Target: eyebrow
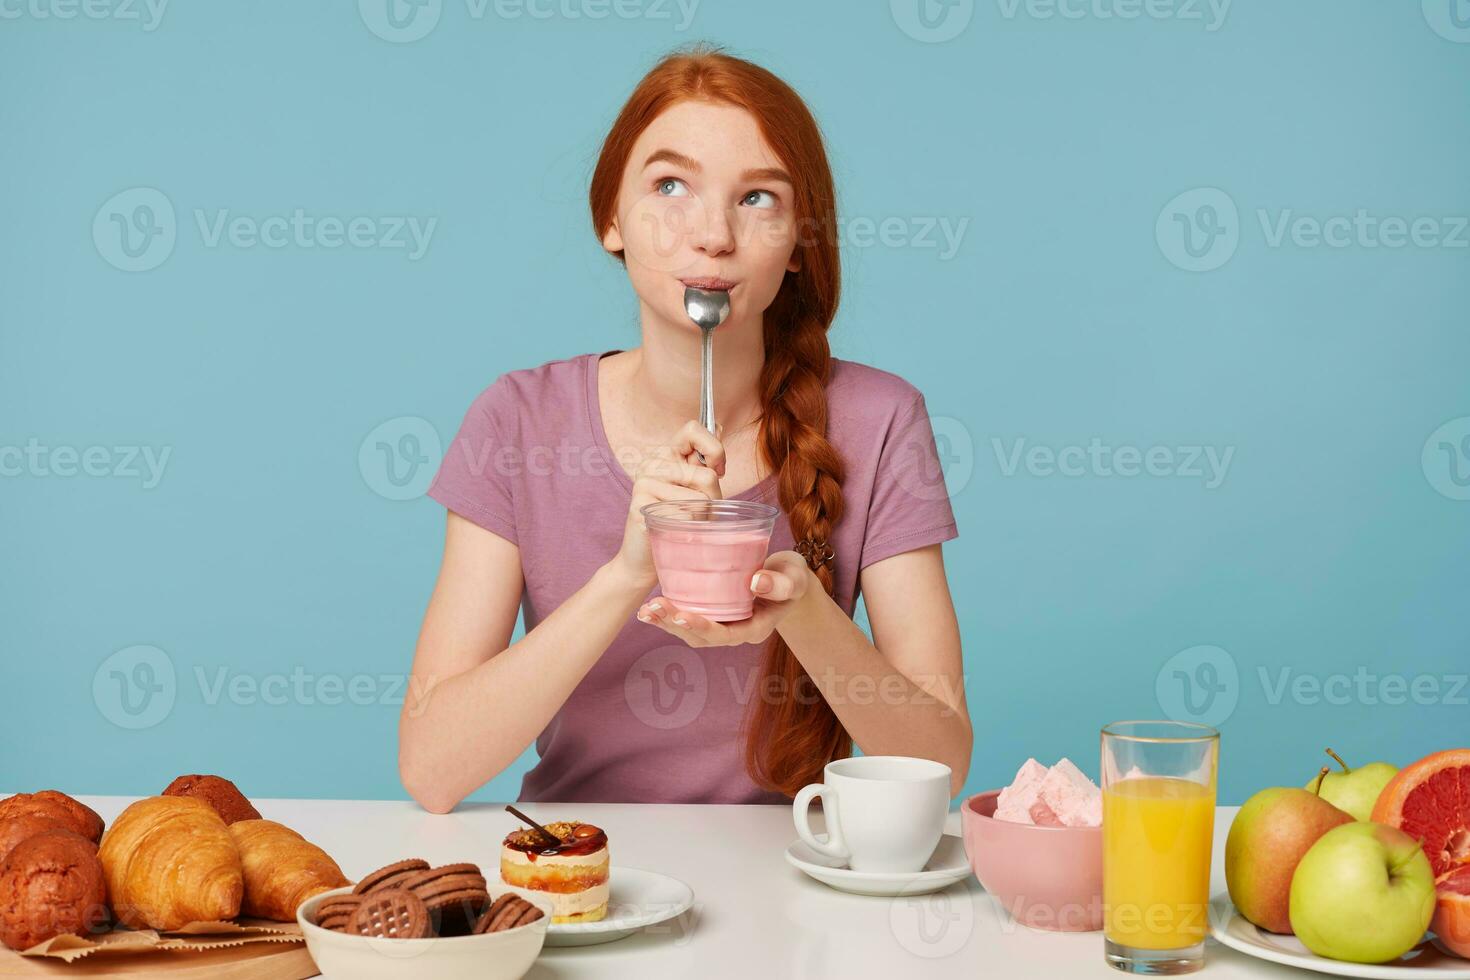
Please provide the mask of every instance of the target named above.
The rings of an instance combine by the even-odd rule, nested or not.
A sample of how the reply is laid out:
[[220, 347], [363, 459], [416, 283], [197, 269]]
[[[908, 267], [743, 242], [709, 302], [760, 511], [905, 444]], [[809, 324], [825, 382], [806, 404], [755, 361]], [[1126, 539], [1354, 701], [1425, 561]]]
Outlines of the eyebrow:
[[[658, 162], [667, 162], [696, 174], [702, 171], [701, 164], [688, 156], [671, 149], [664, 148], [654, 151], [646, 160], [644, 166], [646, 168]], [[744, 170], [739, 177], [743, 181], [768, 180], [780, 181], [794, 186], [794, 181], [786, 171], [778, 167], [768, 167]]]

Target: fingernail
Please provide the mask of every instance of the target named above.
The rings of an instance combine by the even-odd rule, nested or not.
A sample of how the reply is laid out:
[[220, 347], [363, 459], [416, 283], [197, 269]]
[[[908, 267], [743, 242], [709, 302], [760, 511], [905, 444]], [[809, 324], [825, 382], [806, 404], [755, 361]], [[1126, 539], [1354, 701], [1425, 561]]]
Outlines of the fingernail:
[[662, 612], [663, 610], [661, 604], [655, 602], [650, 604], [649, 608], [654, 612]]
[[651, 619], [647, 613], [641, 611], [637, 614], [637, 618], [641, 621], [647, 623], [651, 622]]
[[752, 591], [759, 593], [769, 590], [769, 578], [762, 573], [758, 572], [753, 577], [751, 583]]
[[672, 621], [677, 625], [683, 626], [687, 624], [686, 620], [680, 616], [675, 616]]

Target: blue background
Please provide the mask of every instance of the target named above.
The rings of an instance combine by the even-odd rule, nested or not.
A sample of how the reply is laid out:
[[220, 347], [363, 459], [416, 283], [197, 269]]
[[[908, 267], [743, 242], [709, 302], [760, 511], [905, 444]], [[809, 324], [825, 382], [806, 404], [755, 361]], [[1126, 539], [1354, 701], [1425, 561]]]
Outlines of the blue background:
[[[471, 398], [502, 371], [639, 342], [632, 291], [588, 231], [585, 187], [601, 136], [638, 77], [666, 49], [707, 38], [773, 68], [808, 98], [829, 139], [844, 219], [902, 219], [888, 244], [850, 232], [834, 352], [899, 373], [925, 391], [946, 460], [961, 537], [944, 549], [963, 632], [975, 748], [969, 791], [1003, 784], [1026, 757], [1071, 757], [1096, 776], [1098, 726], [1115, 718], [1172, 716], [1221, 722], [1223, 802], [1313, 775], [1327, 744], [1354, 760], [1407, 761], [1465, 740], [1470, 508], [1456, 481], [1469, 472], [1470, 250], [1462, 247], [1273, 244], [1259, 215], [1433, 217], [1446, 237], [1470, 210], [1470, 45], [1438, 1], [1240, 0], [1223, 21], [1105, 17], [1109, 0], [1069, 5], [1076, 18], [994, 0], [950, 8], [952, 38], [927, 42], [902, 4], [701, 1], [686, 31], [673, 5], [604, 18], [516, 15], [445, 0], [432, 31], [407, 43], [374, 34], [373, 3], [173, 4], [154, 27], [117, 17], [58, 19], [56, 0], [31, 0], [0, 21], [0, 450], [11, 467], [0, 481], [0, 788], [147, 795], [181, 772], [222, 772], [255, 796], [405, 797], [396, 772], [397, 705], [209, 696], [219, 678], [304, 674], [368, 678], [358, 700], [389, 699], [407, 667], [440, 552], [443, 509], [423, 496], [403, 501], [364, 441], [381, 422], [450, 438]], [[209, 245], [195, 217], [291, 215], [437, 220], [428, 250]], [[1058, 450], [1096, 439], [1111, 447], [1209, 447], [1234, 453], [1224, 480], [1007, 468], [1017, 440]], [[156, 188], [175, 210], [175, 245], [152, 270], [127, 272], [109, 216], [135, 214], [136, 188]], [[125, 475], [63, 477], [65, 452], [134, 445], [171, 453], [158, 486]], [[1190, 272], [1168, 230], [1212, 217], [1183, 192], [1222, 190], [1239, 219], [1216, 212], [1219, 268]], [[167, 667], [176, 675], [156, 722], [139, 729], [116, 676], [160, 686]], [[922, 221], [967, 223], [955, 255], [913, 240]], [[530, 753], [476, 798], [513, 799]], [[15, 463], [29, 441], [48, 448], [45, 466]], [[1278, 687], [1304, 675], [1330, 692]], [[1420, 689], [1378, 688], [1387, 674]]]

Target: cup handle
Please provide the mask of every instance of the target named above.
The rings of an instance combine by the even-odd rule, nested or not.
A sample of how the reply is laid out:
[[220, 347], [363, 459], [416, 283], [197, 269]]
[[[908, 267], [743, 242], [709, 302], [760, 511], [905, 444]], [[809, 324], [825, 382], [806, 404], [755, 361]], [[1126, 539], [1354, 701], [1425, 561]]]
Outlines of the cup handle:
[[[796, 829], [802, 841], [815, 852], [836, 860], [846, 861], [850, 859], [837, 814], [836, 788], [817, 783], [803, 787], [793, 801], [793, 817]], [[825, 818], [828, 830], [828, 842], [820, 842], [809, 828], [809, 808], [811, 801], [819, 796], [823, 797]]]

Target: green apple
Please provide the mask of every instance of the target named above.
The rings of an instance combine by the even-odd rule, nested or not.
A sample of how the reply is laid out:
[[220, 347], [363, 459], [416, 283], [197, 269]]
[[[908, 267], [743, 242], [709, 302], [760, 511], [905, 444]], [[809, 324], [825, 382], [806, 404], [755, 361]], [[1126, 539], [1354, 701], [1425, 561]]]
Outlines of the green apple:
[[1224, 857], [1225, 877], [1232, 902], [1246, 919], [1269, 932], [1290, 933], [1289, 892], [1293, 872], [1302, 856], [1328, 829], [1353, 822], [1351, 816], [1307, 790], [1288, 787], [1273, 787], [1256, 792], [1239, 810], [1228, 832]]
[[1325, 751], [1342, 767], [1342, 772], [1332, 773], [1325, 767], [1305, 787], [1359, 820], [1368, 821], [1374, 805], [1383, 788], [1398, 771], [1397, 767], [1385, 762], [1374, 762], [1351, 770], [1337, 754], [1329, 748]]
[[1311, 952], [1334, 959], [1364, 963], [1382, 963], [1396, 959], [1420, 942], [1433, 916], [1436, 900], [1434, 876], [1420, 842], [1397, 828], [1368, 821], [1357, 821], [1329, 830], [1303, 855], [1292, 878], [1289, 896], [1289, 918], [1298, 938]]

